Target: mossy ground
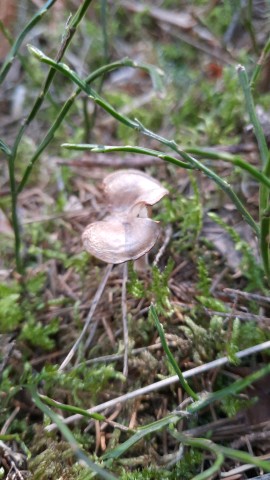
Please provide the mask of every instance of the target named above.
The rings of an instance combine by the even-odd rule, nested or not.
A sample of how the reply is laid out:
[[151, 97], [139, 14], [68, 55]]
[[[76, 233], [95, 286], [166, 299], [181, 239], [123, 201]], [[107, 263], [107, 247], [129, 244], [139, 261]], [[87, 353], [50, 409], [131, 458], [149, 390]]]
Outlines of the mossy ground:
[[[78, 460], [69, 443], [56, 431], [48, 435], [44, 429], [51, 421], [35, 406], [28, 385], [35, 385], [39, 392], [63, 404], [86, 409], [174, 374], [161, 346], [158, 335], [148, 313], [148, 306], [154, 301], [168, 343], [176, 361], [183, 371], [226, 355], [233, 362], [229, 368], [192, 377], [190, 384], [195, 392], [216, 391], [267, 363], [267, 354], [248, 357], [240, 366], [235, 356], [237, 351], [269, 340], [269, 293], [254, 235], [225, 194], [199, 171], [189, 172], [151, 157], [128, 154], [77, 153], [62, 149], [60, 144], [89, 142], [104, 145], [137, 145], [158, 149], [157, 141], [145, 137], [119, 123], [81, 94], [32, 171], [28, 182], [18, 199], [24, 273], [16, 272], [8, 166], [2, 161], [0, 209], [1, 248], [0, 295], [0, 426], [0, 478], [44, 480], [78, 480], [94, 478], [94, 474]], [[256, 142], [249, 123], [235, 67], [241, 61], [251, 73], [267, 38], [267, 8], [262, 16], [254, 0], [251, 25], [247, 6], [238, 17], [241, 2], [195, 2], [161, 1], [158, 7], [164, 10], [187, 16], [191, 27], [182, 29], [157, 16], [155, 5], [139, 14], [126, 4], [113, 5], [105, 2], [93, 2], [63, 60], [84, 77], [96, 68], [125, 56], [160, 67], [165, 72], [162, 91], [155, 91], [147, 74], [137, 69], [125, 68], [108, 75], [94, 86], [119, 111], [139, 120], [149, 129], [177, 142], [181, 147], [204, 147], [237, 154], [259, 168], [260, 160]], [[140, 278], [129, 264], [127, 304], [129, 335], [129, 371], [127, 379], [123, 377], [122, 286], [122, 265], [114, 268], [95, 312], [90, 344], [85, 348], [86, 337], [66, 371], [59, 371], [59, 367], [80, 334], [93, 298], [104, 273], [105, 265], [82, 251], [81, 234], [87, 224], [104, 217], [106, 210], [100, 184], [105, 175], [116, 168], [141, 168], [169, 188], [169, 194], [152, 212], [153, 218], [161, 222], [163, 233], [149, 257], [150, 269]], [[177, 384], [105, 410], [104, 415], [110, 422], [85, 419], [69, 426], [81, 449], [97, 463], [122, 479], [190, 479], [211, 465], [214, 457], [196, 448], [184, 447], [181, 459], [175, 462], [180, 445], [168, 428], [143, 439], [118, 460], [103, 460], [101, 455], [126, 441], [131, 434], [118, 428], [113, 421], [132, 430], [163, 418], [185, 400], [185, 393]], [[269, 430], [268, 386], [266, 381], [250, 389], [205, 409], [197, 415], [182, 419], [177, 428], [183, 432], [204, 431], [205, 437], [229, 446], [247, 434], [249, 443], [240, 446], [244, 452], [252, 446], [254, 456], [267, 454], [270, 445], [258, 435], [262, 428]], [[0, 107], [2, 114], [1, 137], [11, 149], [21, 124], [39, 93], [48, 68], [34, 60], [24, 47], [1, 88]], [[15, 167], [15, 180], [19, 182], [27, 164], [73, 88], [67, 79], [57, 75], [43, 105], [20, 144]], [[56, 3], [38, 25], [29, 41], [52, 57], [59, 46], [70, 12], [74, 13], [79, 2]], [[206, 159], [205, 163], [230, 183], [254, 217], [258, 219], [258, 185], [242, 170], [222, 161]], [[264, 86], [269, 73], [266, 65], [254, 94], [266, 117], [264, 127], [266, 136], [269, 120], [265, 111], [269, 98]], [[26, 22], [37, 9], [34, 4], [23, 10]], [[15, 36], [23, 24], [16, 27], [17, 11], [9, 27]], [[234, 460], [226, 460], [222, 467], [225, 473], [237, 465]], [[252, 478], [258, 470], [253, 469], [240, 478]], [[256, 415], [253, 405], [256, 396], [261, 415]], [[67, 412], [54, 408], [60, 415], [69, 416]], [[14, 453], [14, 459], [5, 446]]]

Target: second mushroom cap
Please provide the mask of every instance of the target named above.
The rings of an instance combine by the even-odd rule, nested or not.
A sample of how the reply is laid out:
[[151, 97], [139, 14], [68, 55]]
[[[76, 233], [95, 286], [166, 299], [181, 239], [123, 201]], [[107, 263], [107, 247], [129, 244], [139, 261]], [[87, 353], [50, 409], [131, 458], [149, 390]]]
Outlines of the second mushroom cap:
[[140, 204], [149, 205], [153, 205], [162, 199], [168, 192], [159, 182], [147, 174], [138, 170], [132, 169], [130, 170], [120, 170], [109, 175], [104, 179], [102, 184], [107, 202], [111, 211], [115, 213], [120, 212], [124, 212], [134, 214], [136, 217], [138, 213], [138, 208], [135, 208]]

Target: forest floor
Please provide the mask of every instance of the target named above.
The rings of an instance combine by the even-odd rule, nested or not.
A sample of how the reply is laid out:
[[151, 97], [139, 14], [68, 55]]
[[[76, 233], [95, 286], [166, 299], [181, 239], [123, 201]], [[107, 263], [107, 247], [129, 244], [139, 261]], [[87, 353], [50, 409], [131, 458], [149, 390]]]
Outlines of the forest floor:
[[[62, 60], [81, 79], [103, 66], [128, 57], [144, 68], [134, 68], [124, 60], [122, 69], [112, 68], [92, 83], [104, 102], [88, 95], [85, 83], [65, 116], [61, 109], [77, 87], [68, 74], [57, 72], [42, 103], [32, 112], [51, 67], [41, 60], [42, 53], [32, 54], [25, 44], [31, 44], [53, 59], [69, 42], [69, 27], [80, 4], [79, 0], [56, 1], [28, 32], [0, 88], [1, 179], [0, 206], [0, 479], [17, 480], [80, 480], [93, 478], [150, 479], [216, 479], [239, 480], [257, 477], [270, 470], [270, 371], [269, 367], [270, 329], [270, 297], [256, 229], [259, 224], [263, 187], [249, 170], [262, 172], [262, 157], [246, 104], [237, 66], [243, 64], [250, 79], [269, 37], [269, 3], [259, 0], [249, 2], [185, 1], [167, 0], [146, 3], [126, 1], [91, 1]], [[137, 272], [132, 262], [108, 265], [84, 250], [81, 237], [87, 225], [103, 220], [110, 210], [101, 184], [109, 172], [134, 169], [147, 173], [169, 192], [151, 208], [151, 218], [159, 223], [162, 232], [148, 256], [149, 265], [144, 272]], [[16, 38], [44, 2], [3, 2], [0, 34]], [[252, 91], [258, 119], [268, 143], [270, 136], [269, 95], [270, 62], [266, 58]], [[96, 152], [81, 146], [82, 152], [64, 148], [62, 144], [96, 144]], [[104, 146], [129, 146], [129, 151], [106, 152]], [[10, 47], [2, 40], [0, 51], [2, 66]], [[178, 383], [182, 371], [189, 382]], [[154, 73], [145, 63], [159, 68]], [[193, 169], [192, 158], [200, 163]], [[244, 214], [235, 198], [244, 206]]]

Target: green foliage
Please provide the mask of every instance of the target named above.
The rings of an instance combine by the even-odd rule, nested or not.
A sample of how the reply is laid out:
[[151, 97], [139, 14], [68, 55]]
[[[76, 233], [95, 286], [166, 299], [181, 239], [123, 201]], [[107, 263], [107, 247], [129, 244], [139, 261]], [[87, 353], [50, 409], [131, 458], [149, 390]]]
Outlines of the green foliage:
[[258, 262], [253, 253], [251, 249], [249, 244], [241, 238], [237, 231], [232, 227], [226, 224], [226, 222], [216, 214], [211, 212], [207, 215], [225, 230], [231, 237], [235, 245], [236, 250], [240, 251], [242, 255], [241, 263], [240, 265], [242, 273], [247, 279], [247, 291], [254, 291], [258, 290], [267, 293], [265, 286], [264, 279], [264, 275], [262, 265]]
[[199, 292], [205, 297], [209, 296], [210, 294], [210, 289], [212, 282], [210, 278], [209, 277], [208, 272], [205, 261], [204, 261], [203, 257], [199, 257], [197, 261], [197, 270], [198, 276], [197, 287]]
[[[215, 298], [211, 293], [211, 289], [210, 289], [212, 282], [209, 275], [204, 258], [201, 255], [197, 260], [197, 267], [198, 275], [197, 288], [200, 294], [196, 297], [200, 304], [202, 306], [215, 311], [226, 312], [227, 309], [223, 302]], [[197, 310], [200, 311], [200, 305]]]
[[86, 251], [82, 251], [82, 252], [73, 255], [65, 259], [64, 264], [64, 266], [67, 270], [69, 268], [74, 268], [75, 272], [79, 274], [83, 277], [89, 270], [89, 255]]
[[157, 470], [156, 468], [150, 467], [149, 468], [145, 468], [141, 470], [136, 470], [132, 472], [125, 472], [124, 470], [120, 478], [122, 480], [170, 480], [175, 477], [172, 477], [172, 473], [163, 469], [161, 470]]
[[37, 376], [36, 380], [40, 381], [42, 380], [46, 382], [46, 391], [49, 396], [55, 396], [55, 386], [65, 388], [72, 396], [73, 400], [76, 404], [78, 406], [84, 407], [83, 401], [80, 397], [80, 392], [86, 392], [91, 395], [91, 401], [94, 402], [97, 395], [101, 390], [105, 389], [108, 384], [111, 380], [115, 381], [119, 380], [123, 381], [124, 377], [121, 373], [116, 371], [113, 365], [109, 365], [95, 366], [90, 368], [84, 364], [80, 364], [77, 368], [67, 372], [59, 371], [58, 366], [52, 365], [45, 365], [39, 375]]
[[2, 333], [7, 332], [11, 332], [18, 327], [21, 322], [23, 318], [23, 312], [20, 306], [20, 289], [19, 285], [15, 283], [8, 285], [0, 284], [0, 330]]
[[222, 410], [224, 411], [229, 418], [234, 416], [239, 412], [245, 410], [250, 407], [256, 403], [256, 399], [251, 399], [243, 398], [235, 396], [228, 396], [222, 400], [221, 405]]
[[45, 272], [39, 272], [35, 274], [27, 277], [27, 290], [28, 294], [35, 297], [36, 295], [41, 294], [44, 288], [44, 285], [46, 281], [46, 276]]
[[237, 318], [236, 317], [233, 321], [232, 326], [232, 330], [229, 341], [227, 345], [227, 355], [231, 363], [238, 364], [240, 363], [240, 361], [235, 355], [240, 349], [241, 351], [240, 345], [241, 325], [241, 321]]
[[251, 347], [251, 346], [262, 343], [270, 339], [270, 334], [269, 330], [261, 328], [258, 324], [252, 321], [248, 321], [240, 323], [238, 339], [238, 346], [239, 350]]
[[194, 248], [202, 227], [202, 216], [203, 214], [201, 201], [197, 183], [195, 177], [191, 174], [189, 175], [194, 194], [188, 197], [183, 195], [177, 195], [174, 199], [174, 193], [172, 192], [163, 199], [161, 212], [157, 215], [157, 219], [161, 221], [164, 224], [175, 224], [176, 232], [174, 236], [173, 245], [179, 252]]
[[136, 298], [143, 298], [145, 295], [145, 287], [143, 281], [139, 279], [137, 272], [134, 270], [133, 266], [133, 262], [129, 262], [128, 269], [128, 277], [127, 290], [130, 294]]
[[68, 480], [75, 480], [71, 468], [74, 461], [74, 455], [71, 446], [66, 442], [60, 441], [62, 442], [50, 441], [48, 439], [48, 446], [40, 453], [30, 460], [29, 465], [33, 480], [46, 480], [50, 479], [55, 480], [59, 479], [59, 477], [63, 477]]
[[203, 460], [203, 456], [201, 452], [195, 449], [191, 448], [187, 451], [186, 451], [182, 459], [176, 465], [172, 472], [172, 480], [176, 480], [181, 478], [181, 480], [190, 480], [200, 469], [201, 464]]
[[233, 12], [237, 9], [233, 7], [233, 5], [237, 6], [237, 1], [222, 2], [222, 4], [214, 6], [215, 8], [208, 10], [207, 16], [204, 17], [203, 21], [214, 34], [216, 36], [224, 35], [232, 21]]
[[157, 314], [162, 314], [165, 316], [170, 316], [173, 312], [173, 308], [170, 302], [170, 291], [168, 285], [169, 278], [174, 266], [174, 262], [170, 259], [162, 273], [156, 265], [152, 269], [152, 282], [149, 288], [149, 292], [156, 306]]
[[184, 332], [188, 339], [192, 340], [193, 350], [193, 357], [195, 362], [207, 361], [215, 356], [216, 350], [220, 351], [222, 349], [224, 336], [224, 332], [221, 318], [216, 316], [212, 317], [212, 326], [214, 326], [214, 331], [211, 327], [211, 321], [208, 329], [197, 324], [194, 320], [187, 316], [185, 316], [185, 325], [180, 326], [180, 330]]
[[150, 284], [146, 287], [143, 282], [139, 278], [136, 272], [131, 264], [129, 267], [128, 292], [136, 298], [148, 298], [150, 303], [152, 301], [156, 304], [157, 313], [161, 313], [166, 316], [170, 316], [173, 312], [173, 309], [170, 303], [170, 290], [168, 286], [168, 282], [172, 271], [174, 266], [174, 263], [172, 259], [169, 259], [168, 264], [162, 272], [157, 266], [153, 266], [151, 272], [152, 276]]
[[203, 459], [202, 453], [197, 450], [190, 448], [184, 454], [180, 461], [176, 463], [174, 467], [169, 470], [163, 468], [158, 470], [152, 466], [146, 467], [141, 470], [136, 470], [129, 472], [124, 471], [120, 477], [121, 480], [179, 480], [177, 479], [186, 480], [190, 480], [198, 471], [200, 467], [201, 463]]
[[32, 346], [39, 347], [43, 349], [48, 351], [53, 349], [55, 345], [55, 341], [50, 337], [58, 332], [59, 328], [59, 322], [56, 318], [52, 320], [49, 324], [45, 325], [43, 324], [30, 314], [27, 320], [24, 324], [22, 330], [20, 334], [20, 339], [29, 342]]

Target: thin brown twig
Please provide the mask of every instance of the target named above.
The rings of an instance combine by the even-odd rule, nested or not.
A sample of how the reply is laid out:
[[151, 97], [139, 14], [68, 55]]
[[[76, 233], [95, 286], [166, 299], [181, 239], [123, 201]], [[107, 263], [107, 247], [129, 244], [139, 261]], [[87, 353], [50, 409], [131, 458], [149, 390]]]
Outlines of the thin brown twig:
[[68, 354], [60, 366], [58, 371], [63, 371], [73, 357], [79, 346], [83, 338], [87, 331], [92, 320], [93, 316], [102, 294], [107, 283], [108, 279], [114, 265], [109, 264], [106, 268], [103, 278], [97, 290], [92, 302], [91, 307], [87, 316], [83, 330]]

